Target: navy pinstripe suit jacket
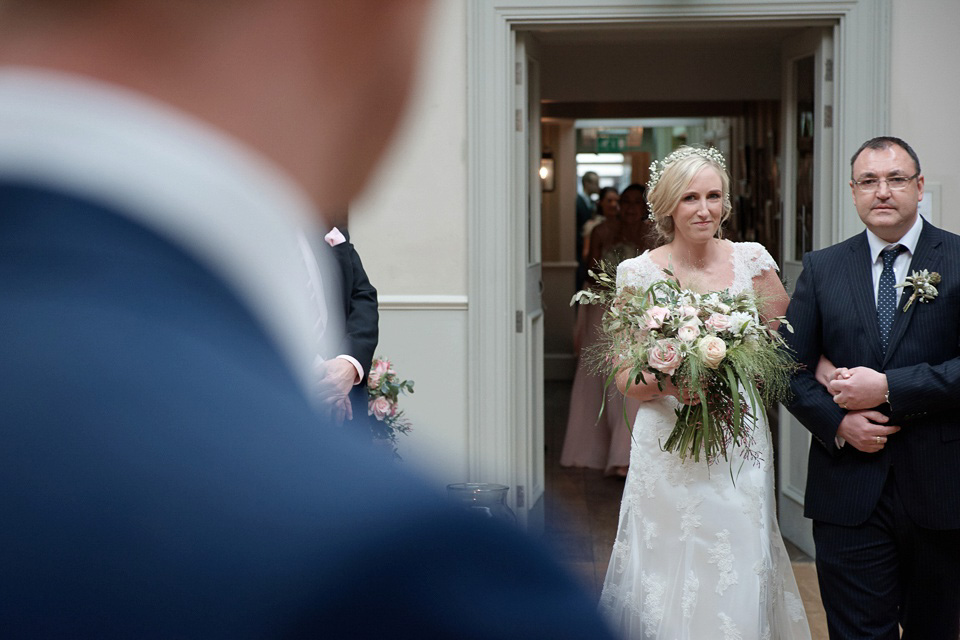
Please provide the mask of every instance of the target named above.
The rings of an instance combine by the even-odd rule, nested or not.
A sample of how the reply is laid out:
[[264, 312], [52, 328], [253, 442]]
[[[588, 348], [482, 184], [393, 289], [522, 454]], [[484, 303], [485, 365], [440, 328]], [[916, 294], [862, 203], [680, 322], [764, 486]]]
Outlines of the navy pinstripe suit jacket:
[[[911, 289], [901, 295], [886, 355], [880, 345], [869, 249], [865, 232], [831, 247], [804, 255], [802, 272], [786, 314], [796, 333], [781, 332], [804, 368], [792, 378], [793, 398], [788, 408], [814, 436], [809, 455], [805, 505], [806, 517], [844, 526], [864, 523], [876, 506], [891, 466], [895, 467], [894, 479], [910, 518], [920, 526], [935, 529], [960, 529], [960, 237], [925, 222], [910, 267], [911, 271], [929, 270], [942, 274], [938, 297], [929, 303], [914, 302], [907, 311], [903, 311]], [[890, 424], [902, 427], [878, 454], [863, 453], [848, 445], [838, 449], [833, 442], [844, 412], [813, 376], [821, 353], [839, 367], [869, 367], [887, 374], [890, 404], [876, 408], [891, 418]]]

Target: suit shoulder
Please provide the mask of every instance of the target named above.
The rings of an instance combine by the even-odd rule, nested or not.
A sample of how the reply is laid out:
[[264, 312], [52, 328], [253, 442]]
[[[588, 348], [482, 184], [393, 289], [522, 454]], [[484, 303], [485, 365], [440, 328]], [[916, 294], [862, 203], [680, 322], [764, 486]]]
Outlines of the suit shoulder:
[[865, 237], [862, 232], [854, 236], [833, 245], [808, 252], [804, 257], [811, 263], [829, 262], [837, 259], [845, 255], [850, 251], [855, 249], [865, 242]]
[[960, 246], [960, 235], [947, 230], [930, 225], [930, 229], [938, 235], [942, 242], [954, 247]]

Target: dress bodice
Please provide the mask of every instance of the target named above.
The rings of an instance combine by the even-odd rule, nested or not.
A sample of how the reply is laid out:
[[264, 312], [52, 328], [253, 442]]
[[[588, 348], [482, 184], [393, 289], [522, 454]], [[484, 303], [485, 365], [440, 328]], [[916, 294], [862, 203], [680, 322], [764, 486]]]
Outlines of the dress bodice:
[[[753, 292], [753, 279], [770, 268], [778, 270], [775, 261], [761, 244], [752, 242], [741, 243], [730, 243], [734, 246], [730, 256], [732, 265], [733, 279], [728, 291], [733, 295], [744, 292]], [[647, 287], [654, 282], [667, 278], [666, 273], [649, 257], [649, 250], [636, 257], [625, 260], [618, 265], [617, 274], [617, 290], [625, 286], [633, 286], [637, 288]]]

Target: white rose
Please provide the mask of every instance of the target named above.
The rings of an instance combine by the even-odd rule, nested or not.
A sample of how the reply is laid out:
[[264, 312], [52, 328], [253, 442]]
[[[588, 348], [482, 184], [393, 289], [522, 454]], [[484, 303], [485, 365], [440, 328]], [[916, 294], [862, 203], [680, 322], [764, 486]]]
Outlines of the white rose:
[[737, 311], [732, 313], [730, 317], [733, 329], [738, 334], [750, 333], [755, 327], [755, 319], [753, 315], [745, 312], [741, 312]]
[[690, 322], [681, 326], [677, 331], [677, 337], [684, 342], [691, 343], [700, 336], [700, 330], [697, 323]]
[[721, 339], [714, 336], [705, 336], [697, 345], [698, 350], [703, 360], [704, 364], [711, 368], [716, 369], [725, 357], [726, 351], [726, 343]]

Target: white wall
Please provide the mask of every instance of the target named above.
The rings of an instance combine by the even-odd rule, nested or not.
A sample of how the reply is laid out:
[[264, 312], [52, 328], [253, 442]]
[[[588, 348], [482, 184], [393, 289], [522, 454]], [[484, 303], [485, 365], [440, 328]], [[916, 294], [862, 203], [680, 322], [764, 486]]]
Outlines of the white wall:
[[400, 400], [415, 429], [407, 436], [400, 436], [399, 450], [405, 465], [421, 467], [440, 484], [467, 481], [467, 306], [466, 133], [466, 3], [446, 0], [435, 3], [418, 84], [410, 104], [406, 122], [363, 196], [350, 204], [350, 232], [380, 298], [380, 341], [377, 353], [392, 360], [400, 376], [415, 381], [415, 393]]
[[413, 424], [413, 432], [398, 437], [398, 450], [406, 465], [418, 467], [435, 480], [438, 486], [470, 480], [465, 473], [468, 467], [467, 420], [467, 401], [468, 370], [466, 364], [466, 309], [464, 305], [450, 304], [426, 309], [424, 305], [407, 305], [388, 299], [381, 303], [380, 336], [381, 352], [390, 358], [400, 377], [415, 381], [414, 395], [402, 397], [400, 404]]
[[960, 3], [955, 0], [893, 0], [893, 23], [891, 79], [891, 127], [889, 132], [877, 132], [897, 136], [908, 142], [918, 154], [926, 181], [941, 183], [941, 227], [960, 234], [960, 116], [960, 46], [957, 42], [957, 35], [960, 30]]
[[363, 195], [350, 204], [350, 230], [372, 281], [381, 293], [392, 295], [438, 294], [465, 295], [467, 278], [466, 243], [466, 3], [448, 0], [435, 3], [418, 86], [410, 104], [405, 125]]

